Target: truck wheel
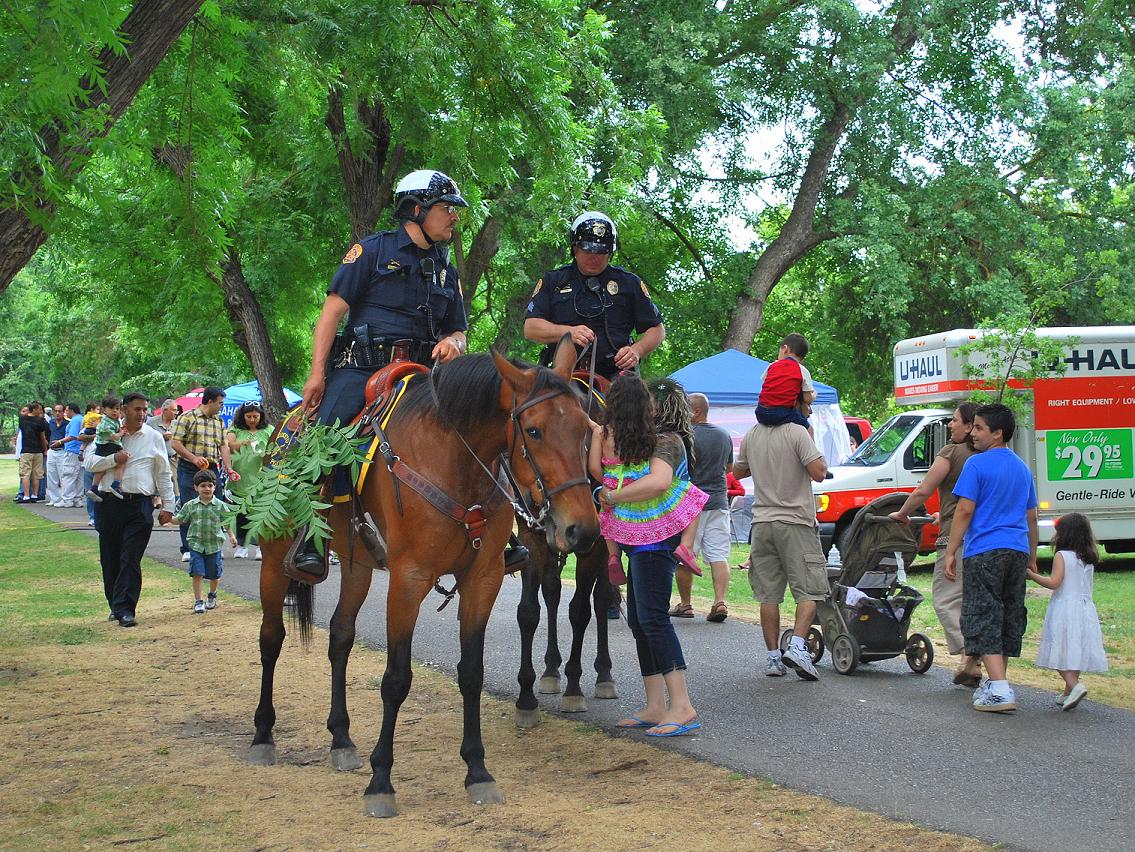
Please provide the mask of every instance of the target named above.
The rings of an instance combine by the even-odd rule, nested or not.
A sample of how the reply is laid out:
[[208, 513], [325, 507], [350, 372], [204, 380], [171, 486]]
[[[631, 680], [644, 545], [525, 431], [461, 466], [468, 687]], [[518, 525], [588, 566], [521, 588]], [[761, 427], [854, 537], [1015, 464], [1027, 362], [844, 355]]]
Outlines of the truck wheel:
[[834, 641], [831, 647], [832, 665], [839, 674], [847, 675], [853, 673], [859, 662], [859, 644], [847, 634], [841, 634]]
[[929, 638], [920, 633], [914, 633], [909, 637], [905, 650], [906, 659], [912, 671], [918, 674], [922, 674], [929, 670], [933, 662], [934, 656], [934, 648]]
[[836, 530], [833, 537], [833, 545], [839, 549], [841, 556], [845, 553], [845, 548], [847, 544], [847, 538], [853, 517], [849, 517], [844, 520], [842, 520]]

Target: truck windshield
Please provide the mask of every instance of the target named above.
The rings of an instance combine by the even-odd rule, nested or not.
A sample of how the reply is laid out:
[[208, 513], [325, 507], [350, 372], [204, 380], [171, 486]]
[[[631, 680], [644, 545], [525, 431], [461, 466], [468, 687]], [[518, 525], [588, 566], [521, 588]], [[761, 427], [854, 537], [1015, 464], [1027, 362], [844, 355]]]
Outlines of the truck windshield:
[[848, 459], [844, 464], [857, 464], [867, 466], [879, 466], [890, 458], [920, 421], [922, 417], [914, 415], [903, 415], [894, 417], [875, 432], [860, 446], [852, 458]]

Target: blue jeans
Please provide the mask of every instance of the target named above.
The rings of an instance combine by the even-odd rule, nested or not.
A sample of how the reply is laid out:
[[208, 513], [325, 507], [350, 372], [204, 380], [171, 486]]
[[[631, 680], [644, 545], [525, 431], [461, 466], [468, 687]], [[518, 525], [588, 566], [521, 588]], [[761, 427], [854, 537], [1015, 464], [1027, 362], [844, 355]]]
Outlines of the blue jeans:
[[[96, 522], [95, 511], [95, 502], [88, 495], [85, 499], [85, 506], [90, 522]], [[93, 487], [93, 474], [84, 468], [83, 473], [83, 487], [84, 495]]]
[[223, 559], [222, 552], [218, 551], [214, 553], [207, 554], [191, 549], [189, 549], [190, 559], [188, 571], [189, 576], [200, 576], [209, 580], [219, 580], [223, 573]]
[[[686, 666], [681, 646], [668, 614], [669, 604], [677, 561], [671, 549], [659, 550], [631, 550], [629, 557], [629, 581], [627, 589], [627, 610], [628, 622], [633, 635], [642, 676], [664, 675], [676, 670], [685, 670]], [[679, 537], [674, 537], [673, 544], [677, 545]]]

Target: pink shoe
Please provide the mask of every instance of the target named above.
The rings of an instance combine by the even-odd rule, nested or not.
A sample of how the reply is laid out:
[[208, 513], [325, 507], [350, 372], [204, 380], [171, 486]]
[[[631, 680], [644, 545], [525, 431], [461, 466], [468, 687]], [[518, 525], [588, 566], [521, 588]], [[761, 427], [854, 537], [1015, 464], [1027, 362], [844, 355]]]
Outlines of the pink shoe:
[[627, 578], [622, 565], [620, 555], [610, 555], [608, 562], [609, 581], [612, 586], [617, 586], [627, 583]]
[[703, 572], [698, 563], [695, 555], [684, 544], [680, 544], [674, 551], [675, 555], [683, 566], [689, 570], [696, 576], [700, 577], [703, 576]]

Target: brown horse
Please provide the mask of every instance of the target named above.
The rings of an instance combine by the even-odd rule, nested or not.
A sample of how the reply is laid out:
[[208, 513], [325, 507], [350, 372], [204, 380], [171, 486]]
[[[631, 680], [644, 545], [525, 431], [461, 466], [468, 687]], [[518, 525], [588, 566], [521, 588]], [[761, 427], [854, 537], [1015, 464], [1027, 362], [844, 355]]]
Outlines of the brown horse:
[[[384, 429], [392, 452], [400, 461], [391, 472], [386, 463], [372, 466], [359, 497], [385, 539], [390, 574], [387, 601], [387, 667], [382, 680], [383, 720], [379, 740], [371, 755], [372, 778], [364, 794], [366, 814], [386, 817], [397, 813], [391, 777], [394, 733], [398, 712], [411, 687], [411, 642], [421, 603], [443, 574], [454, 574], [459, 597], [460, 649], [458, 680], [464, 707], [464, 728], [460, 752], [468, 767], [464, 785], [473, 803], [500, 803], [504, 798], [485, 765], [480, 720], [485, 628], [503, 579], [503, 551], [512, 527], [513, 507], [497, 497], [500, 459], [507, 459], [517, 485], [536, 497], [547, 541], [563, 551], [590, 550], [598, 535], [598, 520], [587, 480], [583, 451], [588, 420], [567, 387], [574, 348], [560, 344], [554, 370], [512, 363], [498, 354], [465, 356], [439, 368], [435, 375], [412, 380]], [[380, 567], [350, 531], [350, 504], [339, 504], [331, 511], [332, 547], [342, 558], [339, 601], [330, 624], [329, 657], [332, 668], [331, 710], [326, 724], [332, 735], [332, 764], [341, 771], [362, 766], [350, 736], [346, 697], [346, 667], [355, 636], [356, 617], [370, 589], [372, 568]], [[280, 567], [290, 543], [284, 539], [264, 542], [260, 584], [263, 618], [260, 636], [262, 686], [249, 760], [262, 764], [274, 763], [272, 678], [285, 633], [282, 612], [288, 580]], [[454, 508], [484, 507], [484, 525], [471, 529], [436, 507], [442, 491]], [[313, 587], [301, 585], [297, 613], [302, 635], [311, 628]]]
[[[547, 544], [545, 538], [518, 513], [519, 538], [529, 551], [529, 562], [521, 571], [522, 591], [517, 610], [517, 620], [521, 635], [521, 658], [518, 680], [520, 691], [516, 702], [515, 724], [521, 728], [531, 728], [539, 723], [538, 702], [534, 688], [536, 677], [533, 661], [534, 636], [540, 620], [540, 596], [547, 612], [547, 640], [544, 658], [545, 669], [539, 680], [538, 691], [542, 694], [558, 694], [561, 689], [560, 667], [563, 659], [559, 651], [557, 621], [562, 587], [561, 574], [565, 561], [564, 555]], [[606, 543], [600, 538], [589, 550], [576, 553], [575, 588], [568, 611], [572, 634], [571, 650], [564, 671], [566, 680], [560, 705], [562, 712], [586, 712], [586, 700], [581, 686], [583, 643], [593, 610], [597, 627], [595, 669], [597, 674], [594, 697], [598, 699], [614, 699], [618, 697], [612, 673], [612, 663], [609, 650], [607, 610], [617, 598], [608, 578]], [[570, 384], [583, 410], [603, 399], [595, 394], [587, 373], [577, 372]], [[604, 391], [608, 382], [599, 379]]]

